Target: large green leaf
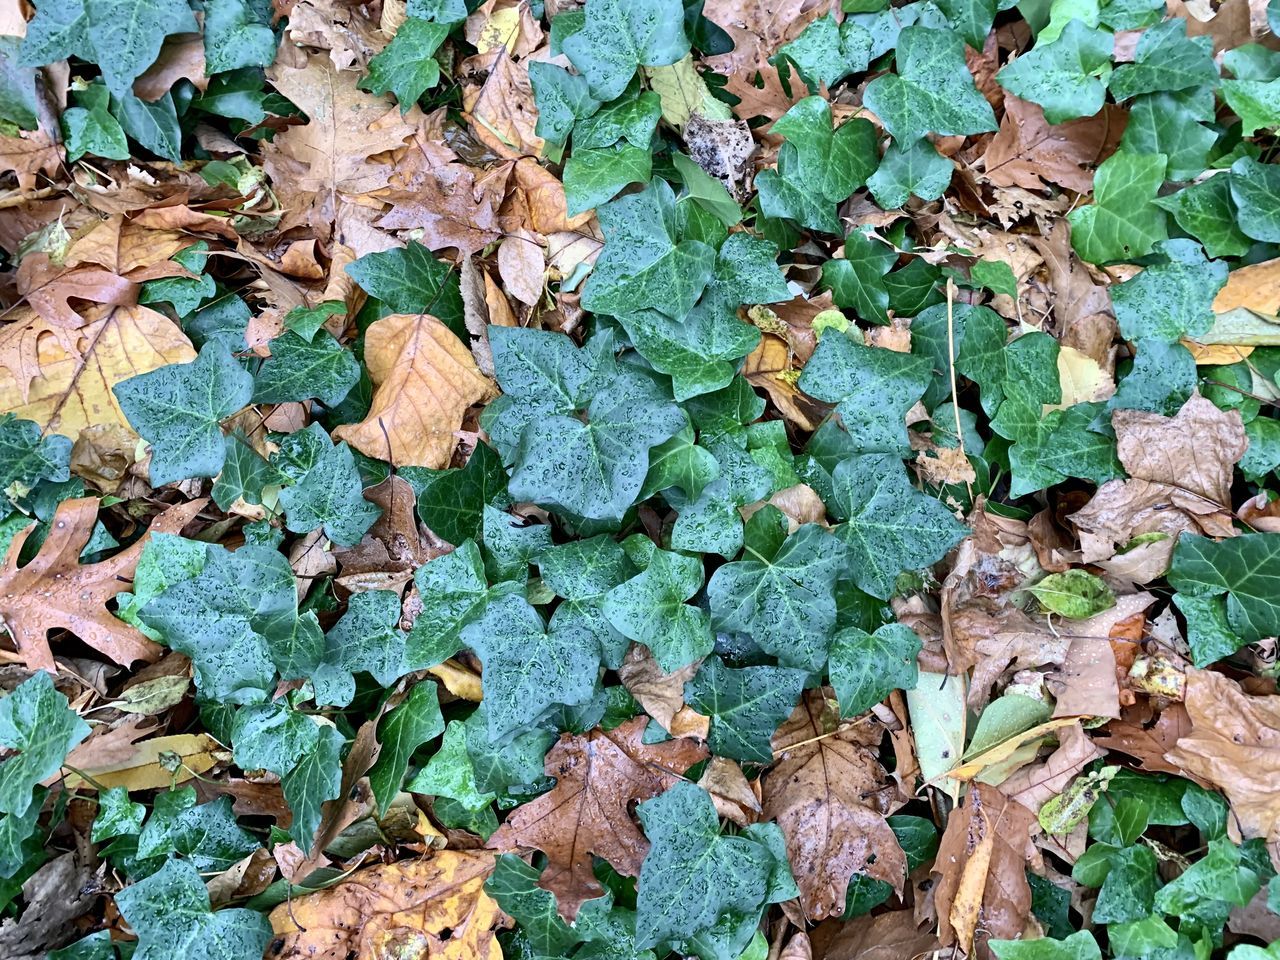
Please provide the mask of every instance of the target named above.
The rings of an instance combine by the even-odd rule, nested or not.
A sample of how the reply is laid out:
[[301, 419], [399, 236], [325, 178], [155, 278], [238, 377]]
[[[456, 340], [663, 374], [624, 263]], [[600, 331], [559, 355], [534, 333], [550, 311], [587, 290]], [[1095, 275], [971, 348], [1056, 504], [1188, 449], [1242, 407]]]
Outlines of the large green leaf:
[[366, 255], [346, 266], [346, 272], [365, 291], [399, 313], [425, 313], [436, 317], [451, 327], [461, 328], [463, 309], [457, 272], [450, 266], [434, 258], [424, 245], [411, 241], [405, 247]]
[[184, 0], [83, 0], [87, 34], [91, 39], [96, 56], [92, 58], [100, 67], [108, 88], [117, 96], [128, 93], [133, 81], [155, 62], [165, 37], [170, 34], [199, 32], [190, 7]]
[[294, 816], [289, 829], [290, 835], [304, 853], [310, 853], [321, 821], [323, 804], [338, 797], [341, 790], [342, 769], [341, 754], [345, 741], [341, 732], [334, 726], [325, 724], [321, 728], [315, 748], [304, 755], [298, 765], [280, 779], [286, 803]]
[[442, 733], [446, 727], [439, 708], [437, 689], [433, 683], [418, 683], [411, 688], [407, 697], [379, 721], [377, 735], [380, 750], [377, 758], [368, 775], [380, 811], [386, 811], [392, 800], [403, 784], [412, 754], [419, 747]]
[[204, 7], [204, 33], [205, 67], [208, 75], [249, 67], [267, 67], [274, 61], [278, 42], [272, 27], [271, 4], [262, 0], [206, 0]]
[[461, 630], [462, 641], [474, 650], [483, 663], [483, 682], [490, 740], [496, 740], [529, 725], [554, 706], [582, 704], [594, 693], [600, 660], [599, 645], [588, 631], [577, 625], [557, 625], [548, 630], [538, 612], [521, 596], [508, 594], [492, 600], [479, 618]]
[[315, 749], [319, 738], [319, 725], [309, 716], [278, 700], [268, 703], [246, 705], [237, 710], [232, 726], [232, 739], [235, 762], [244, 770], [268, 770], [280, 776], [292, 769], [302, 757]]
[[1280, 167], [1273, 164], [1263, 164], [1247, 155], [1235, 161], [1231, 168], [1231, 196], [1235, 203], [1238, 213], [1238, 224], [1241, 231], [1251, 239], [1269, 242], [1280, 242]]
[[718, 816], [708, 792], [689, 782], [678, 782], [664, 793], [641, 804], [637, 812], [652, 846], [641, 867], [637, 901], [637, 945], [648, 948], [667, 941], [689, 938], [708, 929], [727, 914], [754, 914], [765, 904], [773, 858], [767, 847], [746, 836], [722, 836]]
[[831, 290], [833, 300], [837, 306], [853, 310], [860, 319], [880, 324], [888, 323], [889, 296], [884, 277], [894, 265], [897, 257], [891, 246], [856, 230], [846, 236], [844, 258], [827, 260], [822, 266], [822, 283]]
[[909, 143], [891, 142], [874, 174], [866, 181], [877, 203], [886, 209], [895, 209], [904, 206], [913, 194], [923, 200], [935, 200], [943, 195], [950, 183], [954, 170], [952, 161], [942, 156], [928, 139], [923, 138]]
[[414, 622], [406, 643], [406, 660], [411, 669], [423, 669], [441, 663], [462, 648], [461, 630], [480, 616], [491, 598], [518, 589], [515, 583], [499, 584], [491, 589], [488, 585], [480, 550], [474, 541], [466, 540], [456, 550], [422, 565], [415, 571], [414, 578], [423, 605]]
[[429, 481], [419, 495], [417, 503], [418, 515], [434, 533], [455, 545], [469, 539], [478, 539], [481, 535], [484, 506], [506, 504], [507, 478], [500, 459], [491, 447], [484, 443], [478, 443], [464, 467], [444, 472]]
[[188, 960], [260, 960], [271, 935], [271, 927], [264, 914], [241, 908], [211, 911], [209, 894], [196, 868], [186, 861], [171, 858], [155, 874], [116, 893], [115, 902], [122, 915], [138, 937], [138, 946], [133, 955], [136, 960], [165, 960], [179, 954]]
[[323, 661], [311, 676], [317, 703], [323, 705], [348, 706], [356, 694], [354, 673], [367, 672], [384, 688], [392, 686], [398, 678], [408, 672], [405, 650], [405, 637], [398, 628], [401, 610], [399, 593], [389, 590], [370, 590], [353, 595], [344, 614], [326, 635], [326, 648]]
[[1167, 238], [1165, 213], [1152, 202], [1165, 177], [1166, 159], [1163, 155], [1141, 155], [1122, 152], [1113, 155], [1098, 168], [1094, 182], [1094, 203], [1069, 213], [1072, 245], [1083, 260], [1097, 264], [1120, 260], [1132, 261], [1151, 253], [1156, 243]]
[[1201, 182], [1186, 187], [1172, 194], [1157, 198], [1157, 205], [1170, 212], [1181, 229], [1201, 242], [1210, 257], [1239, 256], [1247, 252], [1250, 242], [1237, 224], [1237, 211], [1231, 195], [1232, 176], [1224, 171]]
[[1180, 238], [1156, 244], [1157, 250], [1167, 258], [1167, 262], [1153, 264], [1111, 290], [1115, 313], [1122, 335], [1129, 341], [1148, 340], [1172, 343], [1187, 337], [1194, 339], [1206, 333], [1214, 322], [1213, 300], [1227, 280], [1228, 266], [1223, 261], [1207, 261], [1199, 244]]
[[1212, 58], [1212, 43], [1209, 37], [1187, 38], [1187, 22], [1185, 18], [1175, 17], [1144, 30], [1136, 49], [1134, 62], [1121, 64], [1116, 69], [1109, 83], [1109, 90], [1118, 102], [1141, 94], [1159, 92], [1175, 92], [1204, 84], [1217, 85], [1219, 77], [1218, 69]]
[[931, 133], [945, 136], [973, 134], [997, 129], [997, 125], [990, 105], [977, 90], [965, 61], [963, 40], [954, 32], [910, 25], [901, 31], [895, 56], [897, 73], [881, 75], [871, 82], [864, 93], [863, 102], [881, 121], [898, 143], [912, 143]]
[[1103, 107], [1109, 74], [1114, 41], [1111, 32], [1088, 27], [1083, 21], [1073, 20], [1053, 43], [1039, 44], [1000, 71], [997, 78], [1004, 88], [1022, 98], [1040, 104], [1049, 123], [1058, 124], [1080, 117], [1093, 116]]
[[361, 86], [375, 94], [393, 93], [400, 105], [402, 114], [408, 112], [424, 92], [438, 83], [441, 69], [433, 56], [451, 31], [448, 25], [411, 18], [400, 25], [390, 43], [376, 56], [369, 61], [367, 76], [361, 80]]
[[1072, 934], [1064, 940], [1045, 938], [1026, 940], [1001, 940], [995, 939], [988, 941], [992, 953], [1000, 960], [1102, 960], [1102, 955], [1092, 932], [1084, 930]]
[[209, 872], [224, 871], [260, 847], [257, 838], [238, 824], [231, 808], [231, 797], [225, 795], [207, 803], [197, 804], [196, 789], [186, 786], [156, 795], [152, 813], [138, 835], [137, 856], [141, 859], [177, 854], [191, 862], [197, 869]]
[[15, 752], [0, 763], [0, 813], [19, 816], [25, 814], [32, 803], [34, 788], [42, 781], [57, 773], [68, 752], [90, 734], [89, 726], [69, 707], [67, 698], [55, 689], [51, 675], [42, 670], [36, 672], [0, 701], [0, 745]]
[[839, 465], [833, 475], [836, 501], [847, 521], [833, 531], [848, 545], [850, 574], [859, 589], [882, 600], [892, 597], [900, 573], [923, 568], [938, 561], [969, 532], [941, 502], [915, 489], [909, 480], [904, 466], [898, 456], [879, 454], [852, 457]]
[[575, 149], [564, 165], [563, 179], [568, 215], [575, 216], [613, 199], [627, 184], [648, 182], [652, 171], [652, 156], [647, 145], [642, 148], [626, 143], [619, 143], [594, 149]]
[[794, 65], [807, 85], [813, 90], [824, 84], [828, 87], [854, 72], [866, 69], [869, 63], [871, 50], [871, 38], [866, 29], [850, 18], [838, 25], [833, 14], [814, 21], [807, 26], [796, 39], [782, 46], [772, 62], [778, 62], [784, 59]]
[[562, 51], [587, 79], [592, 97], [601, 101], [610, 101], [621, 95], [639, 66], [664, 66], [678, 62], [691, 48], [685, 33], [683, 8], [679, 0], [587, 0], [584, 28], [563, 40]]
[[133, 428], [151, 444], [150, 481], [155, 487], [181, 479], [215, 476], [222, 468], [225, 452], [220, 422], [249, 404], [253, 389], [253, 377], [220, 344], [207, 343], [193, 362], [166, 365], [115, 384], [113, 392]]
[[[923, 395], [932, 377], [929, 361], [924, 357], [861, 344], [851, 337], [832, 331], [820, 340], [818, 348], [805, 367], [799, 382], [801, 389], [815, 398], [838, 404], [837, 409], [859, 452], [907, 452], [909, 448], [905, 422], [905, 414]], [[860, 338], [860, 331], [850, 331]]]
[[769, 739], [795, 707], [808, 674], [806, 670], [766, 666], [728, 668], [718, 655], [706, 658], [695, 677], [685, 684], [685, 700], [694, 709], [712, 719], [708, 741], [713, 753], [742, 761], [768, 763], [773, 759]]
[[1180, 592], [1193, 597], [1214, 597], [1227, 594], [1227, 618], [1232, 629], [1248, 644], [1280, 632], [1280, 534], [1253, 533], [1218, 541], [1185, 533], [1179, 538], [1168, 575], [1170, 585]]
[[915, 632], [901, 623], [883, 624], [873, 634], [854, 626], [846, 627], [834, 635], [831, 642], [829, 670], [830, 680], [839, 702], [841, 715], [845, 717], [857, 716], [884, 700], [891, 692], [898, 689], [909, 690], [915, 688], [918, 678], [916, 657], [923, 645]]
[[15, 36], [0, 36], [0, 122], [12, 123], [22, 129], [33, 130], [38, 126], [35, 71], [29, 66], [18, 63], [22, 39]]
[[1164, 155], [1167, 161], [1166, 178], [1170, 180], [1189, 180], [1199, 175], [1207, 166], [1210, 153], [1218, 139], [1218, 133], [1204, 123], [1213, 121], [1215, 113], [1215, 99], [1211, 89], [1206, 86], [1172, 93], [1159, 92], [1136, 97], [1129, 106], [1129, 118], [1121, 142], [1121, 150], [1127, 153]]
[[[787, 521], [776, 507], [765, 506], [748, 520], [743, 558], [720, 567], [709, 582], [707, 590], [715, 630], [745, 634], [782, 664], [817, 672], [825, 665], [830, 637], [836, 621], [835, 583], [845, 560], [843, 545], [817, 524], [807, 524], [783, 540]], [[773, 532], [755, 532], [763, 527], [773, 527]]]
[[591, 116], [602, 104], [590, 95], [586, 78], [570, 72], [563, 67], [549, 62], [530, 60], [527, 65], [538, 113], [535, 133], [552, 144], [564, 145], [576, 121]]
[[321, 438], [322, 454], [294, 484], [281, 490], [279, 498], [285, 513], [286, 528], [296, 533], [307, 533], [321, 526], [331, 541], [343, 546], [355, 545], [381, 514], [381, 509], [363, 498], [363, 484], [352, 453], [346, 441], [332, 445], [317, 423], [308, 428]]

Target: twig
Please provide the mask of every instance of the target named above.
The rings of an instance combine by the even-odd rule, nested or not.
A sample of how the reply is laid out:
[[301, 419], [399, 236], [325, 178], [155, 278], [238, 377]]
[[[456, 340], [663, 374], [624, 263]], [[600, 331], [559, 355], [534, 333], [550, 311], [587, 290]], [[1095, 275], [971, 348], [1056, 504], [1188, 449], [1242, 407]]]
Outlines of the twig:
[[0, 197], [0, 209], [6, 209], [23, 205], [28, 202], [43, 199], [51, 196], [59, 191], [53, 187], [49, 187], [36, 190], [30, 193], [19, 192]]
[[[962, 455], [967, 460], [967, 453], [965, 449], [958, 397], [955, 363], [954, 312], [955, 285], [953, 278], [947, 277], [946, 294], [949, 374], [952, 406], [954, 415], [956, 438]], [[971, 482], [966, 478], [965, 483], [970, 502], [974, 501]]]

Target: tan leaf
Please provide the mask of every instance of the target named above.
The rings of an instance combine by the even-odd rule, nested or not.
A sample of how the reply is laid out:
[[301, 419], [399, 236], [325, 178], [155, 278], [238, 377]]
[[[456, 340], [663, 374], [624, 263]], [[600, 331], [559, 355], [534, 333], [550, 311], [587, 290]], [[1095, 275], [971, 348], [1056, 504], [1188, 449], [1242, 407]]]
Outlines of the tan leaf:
[[0, 134], [0, 174], [11, 172], [16, 174], [19, 189], [25, 192], [35, 191], [41, 174], [56, 177], [62, 164], [62, 151], [58, 139], [51, 136], [45, 128], [34, 131], [20, 131], [14, 136]]
[[1080, 533], [1083, 562], [1092, 563], [1111, 559], [1119, 548], [1142, 534], [1163, 533], [1166, 538], [1145, 544], [1148, 555], [1142, 558], [1161, 574], [1167, 567], [1179, 534], [1186, 532], [1222, 537], [1235, 535], [1230, 513], [1217, 503], [1168, 483], [1153, 483], [1146, 480], [1116, 480], [1105, 483], [1082, 509], [1067, 517]]
[[995, 837], [984, 813], [978, 805], [968, 823], [967, 856], [960, 868], [960, 877], [950, 907], [948, 919], [955, 934], [957, 944], [967, 957], [970, 953], [981, 910], [995, 842]]
[[[133, 791], [166, 788], [172, 783], [181, 783], [207, 772], [219, 762], [219, 752], [225, 760], [229, 758], [217, 742], [206, 733], [157, 737], [137, 744], [128, 759], [106, 764], [90, 762], [77, 768], [87, 776], [83, 779], [77, 774], [68, 774], [64, 782], [69, 790], [96, 790], [121, 786]], [[175, 755], [181, 763], [175, 768], [172, 760]]]
[[501, 960], [503, 954], [494, 931], [505, 923], [502, 912], [482, 888], [493, 868], [495, 859], [489, 852], [440, 850], [426, 858], [364, 868], [330, 888], [282, 904], [269, 915], [275, 935], [266, 957], [287, 960], [383, 960], [393, 957], [430, 957], [442, 960]]
[[189, 80], [200, 91], [206, 90], [209, 80], [205, 68], [206, 64], [203, 38], [197, 33], [170, 35], [166, 37], [156, 60], [133, 84], [133, 92], [140, 99], [153, 102], [160, 99], [181, 79]]
[[716, 756], [711, 758], [697, 784], [709, 793], [719, 815], [741, 826], [759, 821], [762, 810], [759, 794], [760, 790], [759, 780], [748, 782], [738, 763], [725, 757]]
[[1012, 775], [1000, 785], [1000, 791], [1037, 814], [1045, 802], [1065, 789], [1067, 785], [1084, 767], [1103, 753], [1096, 743], [1086, 735], [1078, 721], [1057, 731], [1059, 747], [1043, 761], [1023, 768]]
[[63, 500], [58, 506], [47, 537], [36, 556], [24, 566], [18, 567], [19, 554], [35, 526], [29, 526], [15, 534], [0, 571], [0, 615], [29, 669], [56, 670], [46, 633], [58, 627], [69, 631], [116, 663], [127, 666], [137, 660], [155, 661], [163, 651], [134, 627], [116, 618], [104, 605], [129, 587], [143, 545], [153, 532], [178, 533], [208, 501], [198, 500], [172, 507], [155, 519], [145, 535], [131, 546], [99, 564], [81, 565], [78, 559], [91, 534], [97, 517], [99, 501], [93, 498]]
[[1214, 313], [1220, 314], [1241, 308], [1267, 315], [1280, 314], [1280, 257], [1260, 263], [1243, 266], [1229, 274], [1226, 284], [1218, 292], [1213, 303]]
[[[0, 408], [13, 412], [19, 417], [33, 420], [50, 431], [76, 438], [84, 427], [109, 423], [128, 428], [128, 422], [111, 389], [121, 381], [168, 364], [188, 362], [196, 356], [190, 342], [179, 327], [163, 315], [142, 305], [110, 308], [96, 308], [88, 313], [91, 322], [76, 332], [58, 331], [41, 318], [32, 316], [25, 324], [6, 326], [0, 336], [0, 353], [4, 367], [0, 372]], [[10, 358], [9, 347], [17, 347], [17, 370]], [[35, 371], [28, 364], [29, 351], [34, 347]], [[75, 346], [70, 350], [64, 340]]]
[[789, 861], [806, 867], [796, 872], [805, 914], [812, 920], [843, 914], [849, 878], [858, 872], [886, 882], [900, 891], [906, 875], [906, 858], [885, 818], [892, 809], [886, 774], [877, 757], [883, 729], [871, 715], [858, 722], [841, 723], [838, 707], [825, 689], [809, 690], [800, 704], [771, 740], [779, 763], [765, 776], [762, 795], [765, 819], [776, 820], [785, 837]]
[[1115, 381], [1095, 359], [1068, 344], [1059, 348], [1057, 366], [1062, 394], [1061, 403], [1045, 406], [1045, 410], [1064, 409], [1077, 403], [1107, 400], [1115, 391]]
[[536, 306], [543, 293], [546, 262], [543, 248], [536, 237], [524, 230], [518, 230], [503, 240], [498, 249], [498, 266], [500, 275], [507, 291], [518, 300], [529, 306]]
[[1191, 396], [1173, 418], [1138, 410], [1116, 410], [1111, 417], [1116, 432], [1118, 456], [1130, 477], [1174, 486], [1229, 509], [1234, 466], [1243, 455], [1248, 445], [1239, 411], [1223, 411], [1197, 392]]
[[1148, 772], [1165, 772], [1181, 776], [1185, 775], [1183, 767], [1165, 760], [1165, 754], [1172, 750], [1180, 738], [1191, 733], [1191, 722], [1182, 703], [1172, 703], [1162, 708], [1153, 725], [1146, 726], [1139, 720], [1124, 719], [1110, 722], [1093, 741], [1098, 747], [1123, 753], [1137, 760], [1140, 770]]
[[697, 674], [701, 659], [669, 674], [663, 673], [649, 649], [641, 644], [632, 644], [618, 673], [625, 688], [654, 720], [674, 737], [689, 736], [704, 740], [709, 732], [709, 718], [695, 712], [684, 703], [684, 685]]
[[544, 142], [535, 132], [538, 114], [533, 105], [532, 87], [526, 67], [512, 59], [500, 44], [488, 54], [483, 53], [464, 62], [459, 69], [465, 75], [472, 71], [485, 72], [483, 83], [463, 85], [463, 107], [476, 137], [500, 157], [512, 159], [522, 156], [539, 156]]
[[1016, 186], [1038, 191], [1050, 182], [1084, 194], [1091, 191], [1094, 169], [1117, 148], [1127, 120], [1127, 114], [1122, 108], [1108, 105], [1094, 117], [1083, 118], [1056, 125], [1048, 125], [1040, 106], [1006, 93], [1005, 110], [999, 130], [991, 140], [984, 156], [986, 178], [997, 186]]
[[844, 923], [825, 924], [816, 928], [813, 934], [815, 955], [830, 960], [914, 960], [931, 956], [940, 944], [932, 929], [921, 930], [913, 909], [904, 909], [874, 915], [865, 914]]
[[544, 851], [549, 861], [538, 884], [556, 894], [561, 915], [572, 921], [583, 901], [603, 895], [603, 888], [592, 872], [592, 854], [603, 858], [623, 875], [636, 876], [650, 844], [631, 817], [632, 804], [658, 795], [680, 779], [685, 770], [708, 755], [705, 747], [683, 738], [647, 746], [641, 739], [649, 718], [639, 716], [607, 732], [598, 728], [585, 735], [564, 734], [546, 755], [545, 770], [558, 781], [554, 790], [514, 810], [487, 845], [502, 851], [531, 847]]
[[456, 443], [454, 432], [460, 428], [466, 408], [493, 395], [493, 387], [479, 372], [468, 348], [439, 320], [429, 315], [394, 314], [374, 322], [365, 333], [365, 362], [375, 390], [367, 418], [357, 424], [341, 425], [333, 433], [365, 454], [401, 466], [447, 467]]
[[1221, 790], [1228, 799], [1235, 820], [1245, 838], [1262, 837], [1270, 843], [1280, 840], [1280, 793], [1275, 786], [1280, 782], [1280, 695], [1252, 696], [1245, 694], [1238, 683], [1214, 671], [1187, 668], [1184, 705], [1191, 722], [1190, 734], [1180, 738], [1164, 758]]
[[1014, 939], [1020, 937], [1031, 915], [1031, 891], [1025, 875], [1026, 853], [1035, 817], [1025, 807], [1007, 798], [995, 788], [979, 783], [969, 791], [963, 807], [953, 811], [948, 821], [932, 871], [937, 881], [934, 890], [934, 904], [938, 916], [949, 920], [941, 924], [941, 941], [946, 947], [957, 943], [963, 931], [957, 931], [949, 919], [960, 890], [965, 862], [975, 853], [986, 836], [993, 838], [976, 924], [975, 949], [984, 952], [987, 938]]

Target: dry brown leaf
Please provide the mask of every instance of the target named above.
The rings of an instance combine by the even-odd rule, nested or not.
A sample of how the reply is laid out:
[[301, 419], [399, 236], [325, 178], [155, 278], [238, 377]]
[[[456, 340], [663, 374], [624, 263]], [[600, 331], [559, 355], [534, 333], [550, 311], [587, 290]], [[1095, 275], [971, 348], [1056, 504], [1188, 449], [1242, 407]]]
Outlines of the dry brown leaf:
[[118, 619], [104, 606], [129, 586], [143, 546], [153, 532], [178, 533], [208, 501], [198, 500], [175, 506], [156, 517], [145, 535], [128, 548], [99, 563], [83, 565], [78, 560], [97, 519], [99, 500], [92, 498], [63, 500], [57, 507], [47, 538], [35, 558], [19, 568], [18, 556], [36, 525], [28, 526], [14, 536], [0, 571], [0, 616], [29, 669], [56, 670], [46, 633], [54, 628], [66, 629], [115, 662], [127, 666], [137, 660], [155, 661], [163, 650], [130, 625]]
[[203, 39], [199, 33], [171, 34], [166, 37], [156, 60], [133, 84], [133, 93], [143, 101], [157, 101], [180, 80], [187, 79], [199, 90], [206, 90], [210, 78], [207, 74]]
[[128, 428], [128, 422], [111, 389], [121, 381], [168, 364], [188, 362], [196, 356], [190, 342], [180, 328], [162, 314], [143, 306], [125, 306], [90, 310], [90, 323], [74, 333], [56, 329], [38, 316], [3, 328], [0, 340], [0, 408], [75, 439], [85, 427], [108, 423]]
[[280, 131], [263, 148], [264, 166], [287, 213], [279, 226], [282, 231], [296, 225], [308, 227], [326, 241], [342, 205], [386, 185], [391, 168], [387, 164], [370, 160], [370, 156], [401, 147], [414, 133], [413, 112], [403, 119], [397, 106], [358, 89], [360, 73], [339, 71], [324, 54], [308, 55], [296, 49], [292, 64], [285, 62], [284, 53], [291, 47], [282, 45], [282, 57], [266, 73], [275, 87], [306, 113], [310, 122]]
[[86, 318], [71, 306], [70, 300], [74, 299], [109, 305], [130, 305], [136, 302], [138, 284], [107, 270], [89, 266], [67, 269], [51, 264], [48, 254], [34, 253], [24, 258], [19, 265], [16, 276], [18, 293], [22, 294], [39, 315], [55, 326], [77, 329], [86, 324]]
[[61, 167], [63, 154], [59, 139], [51, 136], [42, 125], [37, 131], [20, 131], [14, 136], [0, 134], [0, 174], [11, 172], [16, 174], [19, 189], [25, 193], [34, 191], [39, 183], [41, 176], [56, 177]]
[[1222, 410], [1197, 392], [1191, 396], [1173, 418], [1138, 410], [1116, 410], [1111, 417], [1117, 439], [1117, 455], [1131, 478], [1172, 485], [1229, 510], [1234, 466], [1244, 454], [1248, 444], [1239, 412]]
[[865, 914], [844, 923], [827, 924], [817, 928], [813, 935], [815, 955], [830, 960], [913, 960], [931, 956], [940, 944], [931, 929], [921, 930], [913, 910], [907, 909], [887, 912], [875, 915]]
[[335, 886], [280, 905], [269, 916], [276, 936], [267, 948], [266, 957], [284, 960], [388, 960], [393, 957], [430, 957], [442, 960], [501, 960], [503, 954], [494, 931], [505, 923], [501, 910], [482, 888], [493, 867], [495, 858], [489, 852], [440, 850], [425, 858], [365, 868]]
[[367, 455], [391, 462], [398, 467], [413, 465], [437, 468], [448, 466], [466, 409], [494, 394], [492, 385], [481, 375], [469, 350], [440, 320], [428, 315], [393, 314], [374, 322], [365, 333], [365, 362], [374, 390], [371, 407], [363, 422], [339, 426], [332, 433]]
[[762, 795], [765, 819], [776, 821], [784, 834], [789, 861], [806, 867], [796, 875], [806, 916], [812, 921], [843, 913], [849, 879], [856, 872], [887, 882], [900, 892], [906, 873], [905, 856], [885, 818], [892, 811], [891, 794], [886, 785], [887, 776], [877, 757], [884, 730], [872, 715], [853, 723], [842, 724], [837, 703], [821, 688], [808, 691], [800, 704], [771, 740], [778, 763], [765, 775]]
[[742, 373], [750, 383], [764, 390], [785, 418], [805, 430], [815, 430], [822, 417], [822, 406], [800, 391], [797, 385], [800, 371], [794, 353], [785, 340], [777, 336], [765, 333], [757, 346], [744, 361]]
[[1057, 731], [1059, 747], [1042, 762], [1027, 766], [1015, 772], [1000, 785], [1000, 791], [1036, 814], [1050, 798], [1061, 793], [1067, 785], [1084, 767], [1102, 754], [1097, 744], [1086, 734], [1078, 721]]
[[1153, 725], [1145, 726], [1138, 717], [1111, 722], [1104, 728], [1103, 735], [1094, 737], [1094, 742], [1098, 747], [1123, 753], [1137, 760], [1142, 771], [1154, 773], [1163, 772], [1182, 776], [1186, 774], [1181, 766], [1167, 761], [1164, 756], [1174, 748], [1178, 740], [1191, 733], [1191, 723], [1183, 704], [1173, 703], [1162, 708]]
[[760, 780], [748, 781], [738, 763], [725, 757], [712, 756], [697, 784], [709, 793], [718, 813], [739, 826], [744, 826], [759, 821], [761, 812]]
[[[181, 783], [207, 772], [219, 762], [219, 753], [225, 762], [231, 758], [211, 736], [201, 733], [158, 737], [137, 743], [128, 759], [111, 763], [91, 762], [78, 769], [85, 775], [84, 779], [76, 773], [68, 774], [64, 782], [69, 790], [98, 790], [120, 786], [132, 791], [166, 788], [171, 784]], [[181, 763], [175, 771], [171, 758], [175, 754]]]
[[684, 703], [684, 685], [695, 676], [701, 663], [700, 659], [669, 674], [663, 673], [649, 649], [642, 644], [632, 644], [618, 672], [623, 685], [649, 715], [664, 729], [674, 737], [692, 737], [705, 740], [709, 731], [710, 718], [697, 713]]
[[1124, 131], [1127, 114], [1122, 108], [1108, 105], [1097, 115], [1057, 125], [1048, 125], [1040, 106], [1007, 93], [1005, 97], [1005, 111], [999, 130], [989, 143], [984, 158], [986, 180], [997, 186], [1016, 186], [1031, 190], [1043, 189], [1050, 182], [1083, 194], [1092, 190], [1093, 170], [1115, 150]]
[[1280, 771], [1280, 695], [1248, 696], [1235, 681], [1213, 671], [1187, 668], [1184, 704], [1192, 726], [1189, 734], [1180, 738], [1164, 758], [1216, 787], [1226, 795], [1241, 833], [1247, 838], [1262, 837], [1270, 843], [1280, 840]]
[[542, 153], [543, 141], [535, 132], [538, 115], [534, 102], [532, 87], [526, 67], [512, 59], [501, 45], [487, 54], [483, 53], [464, 62], [459, 69], [464, 76], [472, 72], [488, 72], [481, 83], [463, 84], [463, 98], [464, 116], [470, 123], [476, 137], [496, 155], [508, 159], [524, 156], [536, 157]]
[[1243, 266], [1229, 274], [1226, 284], [1218, 292], [1213, 303], [1214, 313], [1220, 314], [1241, 308], [1268, 315], [1280, 314], [1280, 257], [1260, 263]]
[[995, 788], [980, 783], [969, 790], [963, 807], [951, 812], [932, 871], [937, 880], [934, 890], [934, 904], [939, 918], [949, 918], [941, 926], [940, 937], [944, 947], [957, 943], [963, 931], [957, 931], [949, 920], [961, 886], [964, 865], [988, 835], [993, 839], [976, 925], [975, 954], [986, 957], [986, 939], [1012, 939], [1020, 937], [1031, 916], [1031, 893], [1025, 873], [1027, 847], [1035, 818], [1025, 807], [1007, 798]]
[[518, 300], [529, 306], [536, 306], [542, 297], [546, 264], [544, 250], [536, 237], [522, 229], [514, 232], [502, 241], [497, 254], [499, 272], [506, 290]]
[[648, 718], [641, 715], [607, 732], [598, 728], [585, 735], [564, 734], [545, 756], [545, 771], [557, 780], [554, 790], [514, 810], [487, 844], [503, 851], [534, 847], [545, 852], [549, 861], [538, 884], [556, 894], [559, 913], [571, 921], [584, 901], [603, 895], [603, 888], [592, 872], [592, 854], [603, 858], [624, 875], [637, 876], [649, 844], [630, 814], [633, 803], [657, 796], [679, 780], [685, 770], [708, 755], [706, 749], [690, 740], [678, 739], [648, 746], [641, 742]]
[[960, 868], [960, 876], [950, 907], [948, 921], [955, 932], [956, 943], [966, 956], [970, 955], [985, 893], [995, 841], [995, 837], [985, 815], [979, 807], [975, 807], [975, 813], [968, 821], [967, 856]]

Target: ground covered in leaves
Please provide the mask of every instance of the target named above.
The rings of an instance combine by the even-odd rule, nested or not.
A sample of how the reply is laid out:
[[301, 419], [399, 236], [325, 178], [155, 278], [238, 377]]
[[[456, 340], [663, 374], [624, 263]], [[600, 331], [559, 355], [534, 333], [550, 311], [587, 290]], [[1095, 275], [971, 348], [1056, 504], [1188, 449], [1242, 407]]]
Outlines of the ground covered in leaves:
[[0, 0], [0, 957], [66, 960], [666, 959], [1262, 960], [1280, 958], [1280, 478], [1280, 163], [1280, 10], [1244, 0], [437, 0]]

